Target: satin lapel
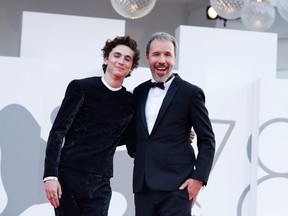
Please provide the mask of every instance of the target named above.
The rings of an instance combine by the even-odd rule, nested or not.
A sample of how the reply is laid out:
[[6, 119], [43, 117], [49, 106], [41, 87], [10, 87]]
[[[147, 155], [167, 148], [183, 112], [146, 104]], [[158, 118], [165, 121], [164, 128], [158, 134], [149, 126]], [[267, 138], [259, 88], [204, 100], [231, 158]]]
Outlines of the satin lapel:
[[139, 98], [141, 98], [140, 102], [139, 100], [140, 106], [141, 123], [143, 123], [145, 130], [146, 128], [146, 130], [148, 134], [148, 129], [147, 124], [145, 111], [146, 103], [148, 95], [148, 93], [150, 89], [150, 87], [148, 83], [147, 84], [143, 89]]
[[164, 115], [169, 105], [174, 97], [180, 86], [181, 78], [178, 76], [176, 76], [171, 84], [167, 93], [160, 108], [157, 118], [152, 131], [151, 134], [152, 134], [155, 128], [157, 128], [158, 125], [160, 121]]

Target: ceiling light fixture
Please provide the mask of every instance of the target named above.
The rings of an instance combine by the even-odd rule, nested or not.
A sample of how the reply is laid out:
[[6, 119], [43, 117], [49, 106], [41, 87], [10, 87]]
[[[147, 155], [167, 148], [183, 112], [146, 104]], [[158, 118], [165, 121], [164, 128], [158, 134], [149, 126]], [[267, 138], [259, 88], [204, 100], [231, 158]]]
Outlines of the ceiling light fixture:
[[157, 0], [110, 0], [112, 6], [117, 13], [122, 16], [126, 18], [133, 19], [138, 19], [143, 17], [150, 13], [151, 11], [154, 7]]
[[274, 6], [267, 0], [248, 0], [245, 4], [242, 9], [241, 15], [241, 19], [244, 26], [250, 30], [257, 31], [265, 31], [269, 29], [272, 25], [274, 23], [276, 14]]
[[[223, 17], [219, 16], [215, 9], [211, 6], [208, 6], [206, 10], [206, 15], [207, 19], [212, 20], [217, 20], [215, 19], [223, 20], [223, 26], [226, 27], [226, 25], [227, 21], [229, 20]], [[237, 20], [241, 18], [236, 18], [232, 20]], [[231, 20], [233, 19], [228, 19]]]
[[236, 19], [240, 17], [242, 7], [243, 7], [245, 0], [210, 0], [210, 4], [215, 10], [220, 17], [227, 19]]

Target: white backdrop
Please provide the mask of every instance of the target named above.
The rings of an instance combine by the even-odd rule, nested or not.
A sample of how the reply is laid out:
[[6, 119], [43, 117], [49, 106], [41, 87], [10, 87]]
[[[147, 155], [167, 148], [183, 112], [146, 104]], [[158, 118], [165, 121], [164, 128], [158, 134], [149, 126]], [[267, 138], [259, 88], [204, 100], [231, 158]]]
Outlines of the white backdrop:
[[[288, 104], [283, 93], [288, 91], [287, 80], [276, 80], [276, 67], [277, 35], [273, 34], [186, 26], [180, 26], [176, 31], [176, 36], [179, 41], [178, 70], [181, 77], [203, 88], [206, 94], [206, 99], [217, 141], [217, 151], [208, 187], [204, 188], [193, 211], [193, 216], [210, 216], [214, 215], [235, 216], [254, 216], [287, 215], [288, 210], [284, 202], [287, 191], [287, 158], [287, 139], [284, 135], [287, 130]], [[0, 215], [43, 216], [53, 215], [53, 210], [47, 202], [43, 190], [42, 177], [45, 146], [51, 122], [63, 97], [67, 84], [71, 79], [102, 74], [101, 67], [102, 63], [101, 50], [106, 39], [125, 34], [125, 21], [115, 20], [26, 12], [23, 15], [23, 21], [20, 58], [0, 57], [0, 146], [1, 150]], [[115, 156], [115, 169], [112, 181], [113, 194], [109, 214], [111, 216], [123, 215], [130, 216], [134, 214], [133, 197], [131, 188], [132, 160], [128, 157], [124, 148], [119, 148]], [[130, 90], [143, 81], [150, 78], [149, 68], [138, 68], [123, 84]], [[199, 40], [189, 40], [193, 37]]]

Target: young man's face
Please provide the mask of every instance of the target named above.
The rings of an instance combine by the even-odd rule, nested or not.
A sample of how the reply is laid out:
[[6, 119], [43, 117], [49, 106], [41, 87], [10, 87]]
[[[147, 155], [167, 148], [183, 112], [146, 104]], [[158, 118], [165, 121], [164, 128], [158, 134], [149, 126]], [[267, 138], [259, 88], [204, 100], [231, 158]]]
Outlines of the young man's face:
[[169, 40], [154, 40], [150, 45], [150, 50], [147, 56], [146, 55], [146, 60], [149, 65], [153, 78], [158, 82], [165, 82], [167, 79], [171, 74], [176, 61], [176, 60], [173, 43]]
[[106, 72], [114, 76], [119, 77], [125, 77], [132, 71], [133, 59], [134, 52], [132, 49], [125, 45], [118, 45], [114, 48], [113, 48], [108, 57], [104, 58], [104, 64], [106, 64], [107, 65]]

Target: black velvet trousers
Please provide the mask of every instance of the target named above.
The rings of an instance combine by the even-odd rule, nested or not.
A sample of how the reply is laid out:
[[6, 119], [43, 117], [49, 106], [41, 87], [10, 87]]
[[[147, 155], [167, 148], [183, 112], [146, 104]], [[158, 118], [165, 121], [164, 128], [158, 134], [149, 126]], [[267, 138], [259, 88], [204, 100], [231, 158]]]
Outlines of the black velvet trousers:
[[110, 185], [110, 178], [106, 178], [100, 175], [92, 173], [87, 173], [76, 170], [71, 169], [62, 167], [59, 171], [59, 181], [61, 185], [62, 191], [62, 197], [60, 200], [60, 206], [55, 209], [55, 215], [58, 216], [107, 216], [112, 193]]

